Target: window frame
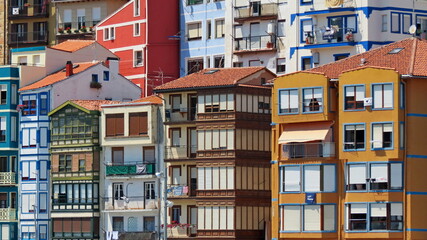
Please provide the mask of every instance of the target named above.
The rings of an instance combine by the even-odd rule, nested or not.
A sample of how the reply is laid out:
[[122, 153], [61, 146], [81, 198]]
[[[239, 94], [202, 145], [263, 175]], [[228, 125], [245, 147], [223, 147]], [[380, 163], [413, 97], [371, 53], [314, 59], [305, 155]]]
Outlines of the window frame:
[[[186, 41], [193, 41], [202, 40], [203, 36], [203, 26], [201, 21], [196, 21], [194, 22], [187, 22], [186, 25]], [[196, 24], [198, 25], [197, 30], [198, 32], [196, 37], [190, 37], [190, 25], [194, 25]]]
[[[278, 108], [278, 114], [281, 115], [286, 115], [299, 114], [300, 112], [300, 103], [299, 105], [300, 93], [299, 88], [285, 88], [281, 89], [278, 89], [278, 103], [279, 101]], [[291, 103], [290, 99], [291, 93], [290, 91], [297, 91], [297, 103], [298, 107], [296, 112], [291, 112], [293, 111], [287, 112], [282, 112], [281, 99], [282, 95], [281, 94], [282, 91], [288, 91], [289, 101], [289, 105], [287, 109], [290, 110], [292, 109], [290, 107]]]
[[[394, 135], [396, 131], [395, 131], [393, 122], [371, 122], [371, 149], [372, 151], [381, 150], [393, 150], [394, 148], [394, 139], [395, 139]], [[390, 147], [384, 147], [384, 139], [382, 142], [383, 146], [381, 147], [374, 147], [375, 140], [374, 137], [374, 125], [382, 125], [383, 130], [382, 133], [383, 135], [384, 133], [384, 125], [386, 124], [391, 124], [391, 130], [392, 128], [391, 135], [391, 140]]]
[[[226, 37], [225, 36], [225, 19], [223, 18], [218, 18], [220, 19], [215, 19], [215, 38], [217, 39]], [[219, 23], [222, 22], [222, 27], [221, 32], [218, 32], [218, 23]], [[221, 36], [218, 36], [219, 33], [221, 33]]]
[[[357, 108], [357, 104], [361, 101], [357, 101], [357, 87], [363, 87], [364, 98], [366, 98], [366, 86], [363, 84], [355, 84], [351, 85], [344, 85], [343, 88], [344, 92], [343, 99], [343, 103], [344, 111], [365, 111], [367, 107], [363, 106], [363, 108]], [[349, 87], [354, 88], [354, 99], [353, 101], [347, 101], [346, 98], [347, 88], [351, 88]], [[348, 102], [355, 102], [353, 103], [355, 107], [353, 108], [347, 108], [347, 106]], [[362, 102], [363, 104], [363, 99]]]
[[[336, 164], [288, 164], [284, 165], [280, 165], [279, 168], [279, 193], [281, 194], [304, 193], [333, 193], [337, 192], [338, 187], [337, 178], [338, 180], [337, 172], [337, 168]], [[323, 166], [333, 166], [335, 175], [334, 176], [334, 190], [330, 191], [321, 190], [324, 189], [326, 183], [322, 179], [322, 181], [324, 185], [320, 185], [320, 190], [318, 191], [305, 191], [306, 182], [305, 179], [305, 167], [307, 167], [308, 166], [318, 166], [319, 168], [319, 174], [320, 178], [324, 177], [324, 170]], [[299, 171], [299, 190], [297, 191], [292, 190], [288, 192], [285, 188], [285, 168], [290, 167], [294, 168], [298, 167]]]
[[[340, 53], [336, 54], [333, 54], [334, 60], [334, 61], [338, 61], [346, 58], [350, 56], [350, 53]], [[344, 58], [341, 58], [342, 57]], [[342, 59], [339, 59], [340, 58]]]
[[[302, 56], [301, 59], [301, 71], [309, 70], [310, 69], [314, 67], [313, 58], [313, 56]], [[309, 59], [310, 61], [310, 68], [306, 69], [305, 64], [304, 60], [305, 61], [306, 60]]]
[[141, 35], [140, 27], [140, 23], [138, 22], [136, 23], [134, 23], [133, 28], [133, 36], [136, 37]]
[[[143, 67], [144, 65], [144, 51], [142, 50], [134, 50], [133, 53], [133, 67]], [[139, 64], [139, 60], [138, 56], [139, 52], [141, 54], [141, 58], [140, 61], [141, 61]]]
[[[310, 21], [312, 27], [310, 32], [313, 33], [314, 28], [313, 25], [313, 19], [311, 18], [307, 18], [305, 19], [301, 19], [300, 22], [300, 43], [305, 44], [306, 42], [306, 34], [304, 30], [304, 22], [306, 22]], [[307, 4], [311, 4], [312, 2], [312, 0], [311, 1], [311, 2]], [[303, 1], [305, 0], [300, 0]]]
[[[276, 58], [276, 73], [286, 73], [286, 57], [282, 57], [284, 58]], [[279, 60], [284, 60], [284, 64], [280, 64], [279, 66]], [[280, 72], [279, 70], [280, 68]], [[285, 69], [282, 69], [283, 68]]]
[[[22, 110], [22, 115], [25, 116], [36, 116], [38, 113], [38, 107], [37, 98], [37, 94], [27, 94], [21, 96], [22, 101], [22, 105], [24, 105], [23, 109]], [[31, 104], [32, 102], [33, 100], [35, 104], [33, 105]], [[27, 102], [28, 102], [28, 104], [24, 103]], [[33, 98], [35, 99], [30, 99]], [[29, 100], [24, 100], [27, 99]]]
[[[366, 138], [366, 124], [364, 123], [344, 123], [343, 126], [343, 150], [344, 152], [359, 151], [366, 151], [366, 145], [367, 147]], [[357, 131], [355, 127], [355, 138], [353, 144], [356, 146], [352, 149], [346, 149], [345, 144], [347, 143], [345, 142], [346, 136], [346, 131], [345, 127], [348, 126], [356, 126], [358, 125], [362, 125], [364, 129], [364, 142], [363, 140], [364, 147], [362, 148], [357, 148], [356, 131]]]
[[[371, 109], [374, 110], [393, 110], [394, 108], [394, 93], [395, 91], [393, 82], [387, 82], [385, 83], [372, 83], [371, 86], [372, 105]], [[376, 108], [375, 105], [375, 94], [374, 87], [381, 85], [382, 85], [382, 107]], [[391, 91], [392, 89], [391, 96], [391, 107], [384, 107], [385, 96], [384, 91], [384, 86], [386, 85], [391, 85]]]
[[[325, 106], [324, 102], [325, 98], [324, 89], [322, 86], [317, 86], [313, 87], [306, 87], [302, 88], [302, 102], [302, 114], [307, 114], [320, 113], [324, 112], [324, 106]], [[305, 91], [312, 90], [312, 97], [314, 96], [314, 90], [316, 89], [320, 89], [322, 97], [321, 98], [322, 100], [320, 101], [321, 105], [320, 106], [319, 101], [317, 101], [319, 108], [319, 110], [315, 111], [305, 111], [305, 105], [304, 101], [305, 99], [304, 97]], [[311, 100], [315, 99], [316, 98], [311, 98], [313, 99]], [[310, 105], [309, 108], [311, 108]], [[311, 105], [311, 102], [310, 103]]]

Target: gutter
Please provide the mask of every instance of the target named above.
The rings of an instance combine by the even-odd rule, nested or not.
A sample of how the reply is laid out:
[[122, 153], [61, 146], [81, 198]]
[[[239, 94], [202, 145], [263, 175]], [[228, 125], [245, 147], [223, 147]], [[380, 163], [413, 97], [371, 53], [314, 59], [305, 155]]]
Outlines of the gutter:
[[401, 75], [401, 78], [404, 79], [409, 79], [413, 78], [420, 79], [427, 79], [427, 76], [416, 76], [409, 74], [404, 74], [406, 75]]

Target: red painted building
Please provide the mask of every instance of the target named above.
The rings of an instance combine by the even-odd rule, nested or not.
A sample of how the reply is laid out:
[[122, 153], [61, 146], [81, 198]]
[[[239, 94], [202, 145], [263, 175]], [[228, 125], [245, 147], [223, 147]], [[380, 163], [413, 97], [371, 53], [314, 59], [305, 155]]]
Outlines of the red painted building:
[[120, 73], [141, 87], [142, 91], [142, 97], [151, 95], [153, 88], [167, 82], [179, 78], [179, 42], [172, 37], [178, 34], [179, 30], [179, 18], [178, 1], [174, 0], [131, 0], [101, 22], [96, 27], [96, 41], [117, 55], [120, 59]]

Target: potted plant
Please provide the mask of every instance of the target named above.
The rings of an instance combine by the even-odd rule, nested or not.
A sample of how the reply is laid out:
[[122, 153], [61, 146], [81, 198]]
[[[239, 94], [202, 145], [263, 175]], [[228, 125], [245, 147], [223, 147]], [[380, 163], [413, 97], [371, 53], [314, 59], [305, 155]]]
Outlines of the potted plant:
[[91, 81], [90, 84], [90, 88], [94, 88], [98, 89], [102, 87], [101, 83], [95, 81]]
[[75, 28], [74, 33], [79, 33], [79, 31], [80, 30], [76, 29]]
[[94, 28], [92, 25], [91, 27], [89, 27], [90, 32], [93, 32]]
[[58, 28], [58, 33], [62, 34], [63, 32], [64, 34], [64, 29], [62, 28]]
[[66, 32], [70, 34], [71, 33], [71, 29], [72, 28], [68, 27], [66, 28]]
[[269, 40], [266, 44], [266, 47], [269, 48], [273, 48], [273, 43], [270, 41]]
[[87, 32], [86, 26], [82, 26], [80, 29], [80, 31], [84, 33]]

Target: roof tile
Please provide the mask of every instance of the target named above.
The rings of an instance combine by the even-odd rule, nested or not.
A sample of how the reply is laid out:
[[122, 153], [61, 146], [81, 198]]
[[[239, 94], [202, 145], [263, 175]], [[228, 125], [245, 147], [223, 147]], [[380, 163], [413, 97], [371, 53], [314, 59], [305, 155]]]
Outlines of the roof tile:
[[157, 96], [153, 95], [143, 98], [132, 101], [132, 103], [146, 103], [157, 104], [161, 104], [163, 103], [161, 98]]
[[74, 52], [92, 44], [96, 42], [93, 40], [68, 40], [58, 44], [51, 47], [53, 49], [70, 52]]
[[93, 111], [100, 111], [101, 109], [101, 105], [113, 104], [117, 104], [121, 103], [120, 101], [102, 100], [70, 100], [70, 102], [74, 103], [88, 110]]

